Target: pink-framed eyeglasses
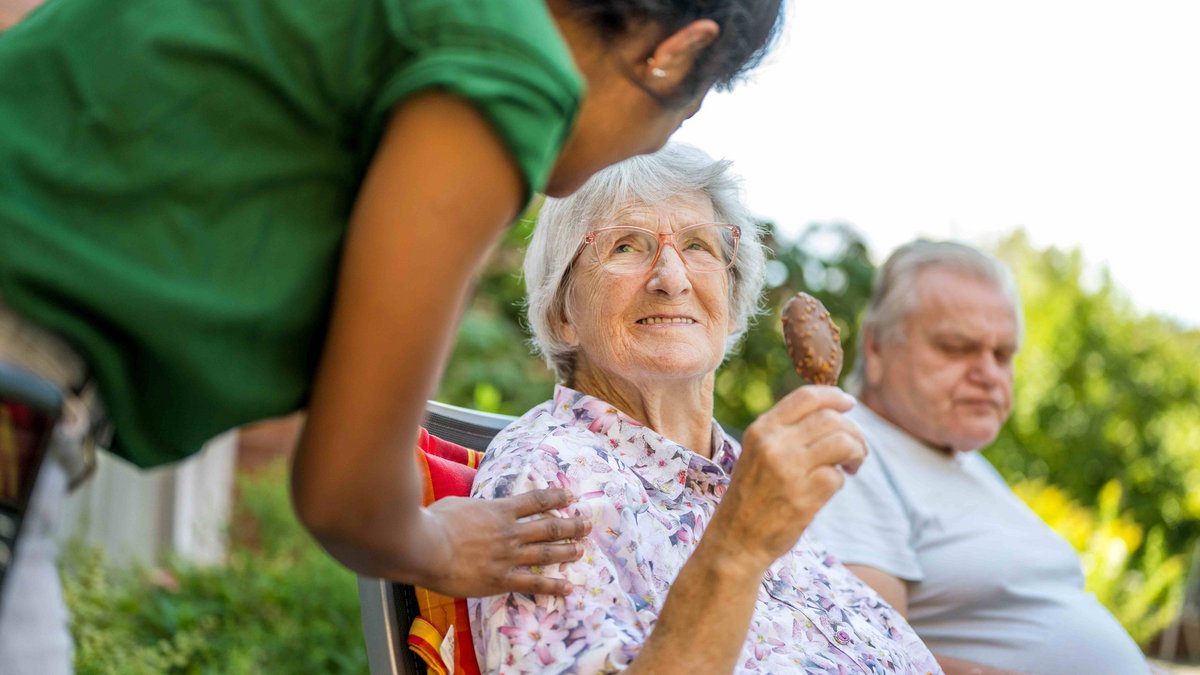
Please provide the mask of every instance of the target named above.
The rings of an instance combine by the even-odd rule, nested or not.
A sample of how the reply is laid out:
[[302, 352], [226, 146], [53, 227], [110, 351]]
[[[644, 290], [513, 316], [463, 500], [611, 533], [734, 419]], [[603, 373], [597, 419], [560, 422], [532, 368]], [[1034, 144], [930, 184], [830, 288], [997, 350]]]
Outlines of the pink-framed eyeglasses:
[[663, 246], [671, 246], [689, 270], [696, 272], [717, 272], [727, 270], [734, 265], [742, 229], [736, 225], [721, 223], [699, 223], [671, 232], [661, 232], [634, 226], [620, 225], [600, 228], [586, 232], [576, 256], [583, 254], [585, 249], [589, 249], [593, 260], [608, 272], [620, 275], [644, 273], [655, 265], [662, 254]]

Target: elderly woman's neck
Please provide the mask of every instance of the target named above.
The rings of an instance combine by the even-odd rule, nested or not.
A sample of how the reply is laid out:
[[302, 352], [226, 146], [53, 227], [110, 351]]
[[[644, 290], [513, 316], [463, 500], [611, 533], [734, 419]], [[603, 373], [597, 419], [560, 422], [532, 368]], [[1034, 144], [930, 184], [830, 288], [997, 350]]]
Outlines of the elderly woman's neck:
[[700, 455], [712, 458], [712, 422], [714, 373], [698, 381], [685, 381], [656, 379], [650, 383], [621, 380], [596, 372], [577, 371], [570, 386], [576, 390], [602, 400], [663, 436], [684, 446]]

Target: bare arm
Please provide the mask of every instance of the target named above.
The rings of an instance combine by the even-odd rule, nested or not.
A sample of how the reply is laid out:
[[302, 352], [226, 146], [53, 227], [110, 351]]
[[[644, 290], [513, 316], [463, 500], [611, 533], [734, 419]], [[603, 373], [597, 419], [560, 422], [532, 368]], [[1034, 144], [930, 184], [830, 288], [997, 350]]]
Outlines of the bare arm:
[[869, 586], [902, 615], [906, 617], [908, 613], [907, 598], [907, 586], [905, 581], [888, 573], [873, 567], [851, 564], [845, 566], [868, 586]]
[[44, 0], [0, 0], [0, 32], [15, 25], [27, 14], [40, 4]]
[[632, 675], [640, 673], [732, 673], [746, 636], [757, 598], [757, 590], [767, 566], [743, 559], [731, 538], [708, 531], [672, 584], [661, 614], [641, 652], [627, 671]]
[[423, 489], [413, 452], [424, 403], [441, 371], [470, 281], [497, 234], [517, 215], [523, 190], [521, 173], [492, 129], [470, 105], [447, 94], [429, 93], [407, 102], [395, 111], [359, 194], [349, 225], [327, 341], [318, 368], [306, 426], [294, 464], [293, 499], [301, 520], [336, 559], [361, 573], [422, 585], [452, 596], [482, 595], [509, 590], [562, 593], [569, 589], [565, 582], [514, 572], [516, 565], [568, 561], [579, 557], [574, 543], [548, 544], [544, 541], [580, 537], [585, 529], [582, 520], [552, 518], [518, 525], [515, 518], [567, 504], [568, 493], [556, 489], [489, 503], [449, 498], [427, 509], [420, 507]]
[[[907, 585], [904, 580], [873, 567], [860, 565], [846, 564], [847, 568], [873, 589], [896, 610], [906, 617], [908, 613], [907, 598]], [[1020, 675], [1013, 671], [996, 668], [971, 661], [935, 653], [934, 656], [947, 675]]]
[[866, 446], [857, 427], [836, 412], [848, 410], [854, 403], [835, 388], [806, 386], [782, 400], [748, 428], [734, 479], [697, 549], [672, 585], [657, 624], [629, 673], [659, 673], [732, 672], [751, 620], [762, 575], [774, 560], [792, 548], [821, 506], [839, 489], [844, 479], [839, 464], [853, 473], [866, 454]]

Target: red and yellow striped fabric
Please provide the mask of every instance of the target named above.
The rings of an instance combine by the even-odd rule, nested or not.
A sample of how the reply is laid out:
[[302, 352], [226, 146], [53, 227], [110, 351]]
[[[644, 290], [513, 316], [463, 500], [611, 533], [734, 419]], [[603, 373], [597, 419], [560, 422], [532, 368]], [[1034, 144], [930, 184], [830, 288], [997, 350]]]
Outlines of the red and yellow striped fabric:
[[[478, 675], [480, 671], [475, 656], [465, 599], [447, 597], [420, 587], [414, 587], [421, 615], [411, 626], [408, 638], [409, 647], [424, 660], [432, 673], [443, 675], [451, 672], [457, 675]], [[425, 479], [424, 501], [426, 505], [444, 497], [455, 496], [468, 496], [482, 453], [438, 438], [421, 429], [418, 445], [419, 463]], [[446, 663], [441, 655], [443, 642], [452, 626], [454, 631], [453, 656], [453, 667]]]
[[0, 500], [23, 508], [31, 492], [36, 470], [41, 458], [40, 453], [52, 428], [49, 418], [26, 405], [18, 402], [0, 399]]

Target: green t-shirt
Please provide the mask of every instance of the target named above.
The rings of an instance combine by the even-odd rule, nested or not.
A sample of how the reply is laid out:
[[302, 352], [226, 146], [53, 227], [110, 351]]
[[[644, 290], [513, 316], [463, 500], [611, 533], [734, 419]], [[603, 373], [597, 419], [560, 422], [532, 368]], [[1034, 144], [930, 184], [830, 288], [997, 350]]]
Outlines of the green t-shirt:
[[429, 88], [444, 88], [474, 103], [506, 142], [532, 191], [541, 189], [577, 112], [584, 84], [541, 0], [52, 0], [0, 38], [0, 297], [16, 311], [71, 341], [92, 367], [117, 430], [113, 451], [139, 465], [150, 466], [184, 458], [217, 432], [304, 406], [325, 332], [335, 273], [350, 209], [391, 109], [406, 97]]

